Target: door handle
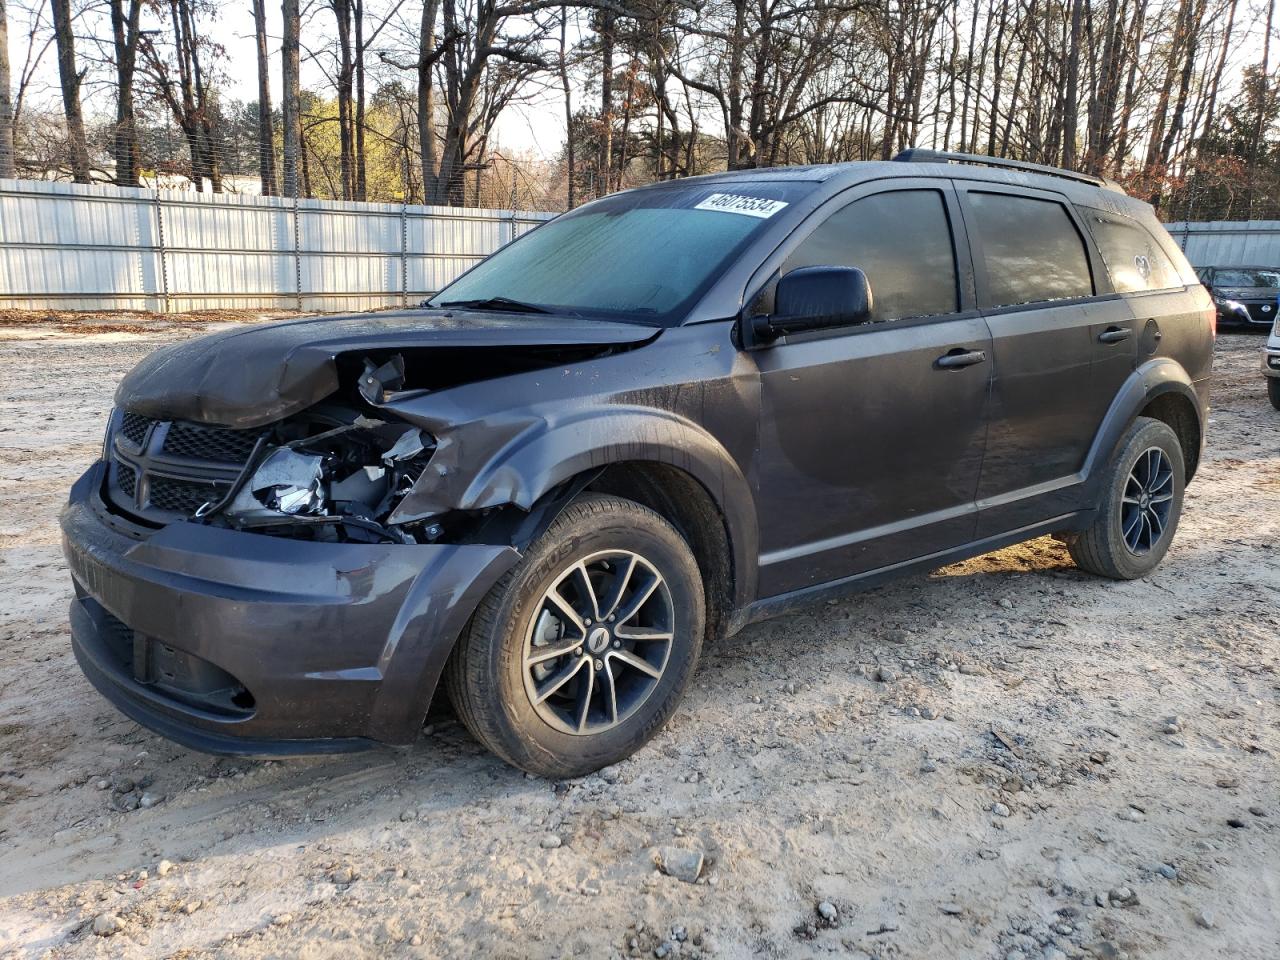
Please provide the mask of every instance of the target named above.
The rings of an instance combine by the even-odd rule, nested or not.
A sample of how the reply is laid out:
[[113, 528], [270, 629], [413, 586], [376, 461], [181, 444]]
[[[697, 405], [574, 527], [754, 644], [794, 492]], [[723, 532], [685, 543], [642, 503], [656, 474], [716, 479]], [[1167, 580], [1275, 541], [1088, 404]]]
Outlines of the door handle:
[[1112, 344], [1122, 342], [1128, 339], [1132, 336], [1132, 332], [1131, 328], [1109, 327], [1105, 331], [1098, 335], [1098, 341], [1105, 344]]
[[981, 363], [986, 361], [987, 355], [985, 351], [975, 350], [966, 350], [958, 348], [938, 358], [935, 362], [935, 366], [942, 369], [956, 369]]

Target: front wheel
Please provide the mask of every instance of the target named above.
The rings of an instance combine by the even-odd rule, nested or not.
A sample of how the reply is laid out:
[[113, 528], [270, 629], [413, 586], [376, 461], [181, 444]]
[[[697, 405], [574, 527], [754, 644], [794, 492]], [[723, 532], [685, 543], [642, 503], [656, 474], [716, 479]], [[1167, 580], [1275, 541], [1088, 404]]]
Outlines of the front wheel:
[[1105, 486], [1094, 523], [1067, 545], [1077, 566], [1090, 572], [1115, 579], [1138, 579], [1159, 565], [1170, 545], [1180, 517], [1185, 483], [1185, 460], [1177, 435], [1162, 421], [1141, 417], [1132, 424], [1117, 445], [1104, 480]]
[[622, 498], [588, 494], [571, 503], [514, 568], [499, 581], [480, 604], [447, 667], [446, 681], [452, 703], [470, 732], [497, 755], [523, 770], [549, 777], [577, 777], [623, 759], [641, 747], [665, 724], [679, 702], [698, 660], [704, 626], [704, 594], [699, 570], [686, 542], [672, 526], [652, 510]]
[[1272, 405], [1275, 409], [1280, 410], [1280, 377], [1267, 376], [1268, 393], [1269, 399]]

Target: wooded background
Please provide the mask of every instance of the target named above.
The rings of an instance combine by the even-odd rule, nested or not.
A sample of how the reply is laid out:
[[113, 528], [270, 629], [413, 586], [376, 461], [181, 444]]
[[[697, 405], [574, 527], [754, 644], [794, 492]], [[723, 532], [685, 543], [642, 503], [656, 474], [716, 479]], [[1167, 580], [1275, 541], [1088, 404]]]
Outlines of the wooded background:
[[[0, 175], [292, 196], [559, 211], [625, 186], [727, 169], [885, 158], [910, 145], [1012, 157], [1108, 175], [1153, 203], [1168, 220], [1256, 219], [1280, 216], [1280, 72], [1271, 62], [1276, 0], [576, 0], [282, 0], [282, 36], [269, 33], [266, 0], [238, 0], [236, 11], [252, 12], [255, 36], [233, 46], [212, 41], [210, 28], [232, 5], [205, 0], [0, 0]], [[498, 144], [494, 129], [505, 112], [537, 101], [562, 146], [551, 157], [515, 154]], [[258, 98], [242, 103], [225, 94], [226, 77], [257, 72]], [[37, 97], [38, 78], [56, 62], [57, 97]], [[304, 68], [324, 82], [302, 85]]]

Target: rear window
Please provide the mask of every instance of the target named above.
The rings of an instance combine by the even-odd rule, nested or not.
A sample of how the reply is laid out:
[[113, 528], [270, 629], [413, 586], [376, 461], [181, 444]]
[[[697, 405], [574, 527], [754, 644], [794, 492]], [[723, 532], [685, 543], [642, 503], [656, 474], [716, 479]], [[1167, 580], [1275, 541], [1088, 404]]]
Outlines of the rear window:
[[1084, 208], [1087, 224], [1110, 275], [1114, 290], [1123, 293], [1170, 289], [1182, 286], [1182, 281], [1165, 251], [1152, 234], [1139, 223], [1121, 215], [1101, 211], [1091, 208]]
[[1094, 290], [1085, 244], [1065, 207], [1060, 202], [1012, 195], [970, 191], [967, 198], [974, 220], [972, 231], [978, 239], [986, 278], [984, 306], [993, 307], [1027, 304], [1092, 296]]

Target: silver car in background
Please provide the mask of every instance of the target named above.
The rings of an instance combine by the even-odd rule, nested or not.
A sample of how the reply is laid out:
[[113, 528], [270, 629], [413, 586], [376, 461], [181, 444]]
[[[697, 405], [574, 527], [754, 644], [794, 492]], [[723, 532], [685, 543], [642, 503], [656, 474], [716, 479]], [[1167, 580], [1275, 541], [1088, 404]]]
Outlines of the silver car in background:
[[1275, 409], [1280, 410], [1280, 318], [1273, 325], [1264, 349], [1262, 359], [1262, 370], [1267, 379], [1268, 395], [1271, 403]]

